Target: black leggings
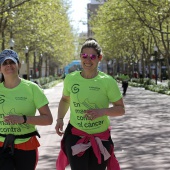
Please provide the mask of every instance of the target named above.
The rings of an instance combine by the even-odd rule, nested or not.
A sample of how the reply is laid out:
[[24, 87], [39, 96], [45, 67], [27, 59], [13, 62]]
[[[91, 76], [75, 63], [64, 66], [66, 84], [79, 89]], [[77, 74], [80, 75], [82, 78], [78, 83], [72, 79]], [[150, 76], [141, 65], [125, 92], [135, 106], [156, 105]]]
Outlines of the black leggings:
[[25, 150], [14, 149], [14, 155], [12, 156], [9, 154], [8, 153], [10, 152], [10, 148], [9, 147], [6, 151], [6, 153], [1, 154], [2, 150], [1, 146], [0, 148], [0, 170], [35, 170], [35, 169], [37, 162], [38, 154], [37, 150], [23, 151]]
[[[105, 170], [107, 165], [107, 159], [105, 162], [102, 154], [101, 156], [102, 158], [101, 164], [98, 164], [98, 162], [97, 158], [94, 153], [92, 147], [91, 147], [85, 151], [85, 153], [80, 157], [76, 155], [74, 157], [72, 154], [71, 146], [75, 145], [76, 143], [80, 138], [79, 136], [73, 135], [70, 133], [68, 134], [67, 134], [64, 140], [65, 151], [67, 156], [68, 157], [71, 168], [71, 170]], [[109, 141], [102, 141], [103, 144], [106, 148], [109, 151], [112, 144], [109, 139]]]

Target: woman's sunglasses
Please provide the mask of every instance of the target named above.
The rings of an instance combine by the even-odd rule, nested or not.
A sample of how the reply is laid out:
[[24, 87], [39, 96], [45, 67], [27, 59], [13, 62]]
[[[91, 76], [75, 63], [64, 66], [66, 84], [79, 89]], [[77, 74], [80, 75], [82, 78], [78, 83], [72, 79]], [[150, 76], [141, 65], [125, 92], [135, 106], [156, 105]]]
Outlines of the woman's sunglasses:
[[89, 54], [89, 55], [85, 53], [81, 53], [81, 57], [84, 59], [87, 59], [88, 57], [89, 56], [91, 60], [94, 60], [99, 56], [94, 54]]
[[13, 61], [12, 60], [8, 61], [5, 61], [1, 64], [4, 66], [8, 65], [12, 65], [17, 64]]

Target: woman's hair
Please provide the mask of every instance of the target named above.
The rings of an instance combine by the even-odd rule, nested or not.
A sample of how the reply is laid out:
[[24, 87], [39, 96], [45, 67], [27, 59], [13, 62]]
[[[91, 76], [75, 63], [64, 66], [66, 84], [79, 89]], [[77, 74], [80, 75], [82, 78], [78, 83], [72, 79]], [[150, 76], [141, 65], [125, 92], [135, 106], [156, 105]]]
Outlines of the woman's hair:
[[4, 76], [1, 72], [1, 77], [0, 82], [4, 82], [5, 81]]
[[81, 49], [81, 54], [84, 48], [92, 48], [96, 51], [98, 55], [102, 55], [102, 50], [100, 46], [96, 40], [97, 39], [91, 38], [90, 38], [86, 39], [86, 40], [82, 46]]

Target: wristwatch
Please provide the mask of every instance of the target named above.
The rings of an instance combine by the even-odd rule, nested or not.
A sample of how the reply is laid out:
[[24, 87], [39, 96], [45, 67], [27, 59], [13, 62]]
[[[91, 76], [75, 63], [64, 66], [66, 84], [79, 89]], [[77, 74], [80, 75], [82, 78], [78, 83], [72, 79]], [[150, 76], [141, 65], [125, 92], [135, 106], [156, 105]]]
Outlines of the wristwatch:
[[23, 115], [24, 122], [21, 124], [25, 124], [27, 122], [27, 118], [26, 115]]

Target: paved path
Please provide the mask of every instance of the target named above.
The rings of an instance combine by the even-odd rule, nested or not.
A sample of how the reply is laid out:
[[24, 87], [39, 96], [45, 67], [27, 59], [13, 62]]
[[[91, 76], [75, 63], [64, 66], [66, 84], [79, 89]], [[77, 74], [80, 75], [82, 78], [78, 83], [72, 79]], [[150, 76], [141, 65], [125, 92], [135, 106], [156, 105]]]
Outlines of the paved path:
[[[129, 87], [127, 93], [127, 94], [124, 98], [126, 109], [126, 115], [121, 117], [111, 118], [112, 131], [111, 129], [112, 138], [115, 144], [115, 153], [119, 161], [122, 170], [170, 170], [170, 96], [164, 95], [142, 89], [144, 88], [139, 88]], [[54, 119], [52, 126], [48, 126], [44, 127], [38, 126], [38, 129], [42, 137], [40, 139], [41, 146], [39, 149], [39, 153], [40, 155], [38, 165], [36, 170], [55, 170], [55, 163], [60, 147], [60, 142], [61, 138], [57, 136], [54, 129], [58, 104], [60, 98], [62, 93], [62, 82], [55, 87], [51, 89], [45, 90], [45, 94], [46, 94], [50, 102], [50, 108], [52, 112]], [[64, 121], [65, 121], [65, 127], [69, 118], [69, 113]], [[66, 170], [70, 170], [69, 166]]]

